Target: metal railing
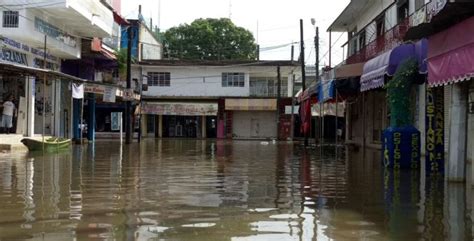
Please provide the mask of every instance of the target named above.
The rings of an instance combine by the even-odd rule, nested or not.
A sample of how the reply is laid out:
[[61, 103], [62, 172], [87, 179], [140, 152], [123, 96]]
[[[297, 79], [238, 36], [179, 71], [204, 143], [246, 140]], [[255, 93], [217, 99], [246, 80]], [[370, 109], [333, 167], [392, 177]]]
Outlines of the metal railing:
[[389, 50], [397, 46], [404, 41], [403, 39], [409, 27], [409, 17], [408, 17], [382, 35], [377, 37], [375, 40], [369, 43], [354, 54], [350, 56], [346, 59], [346, 63], [349, 64], [364, 62], [379, 55], [379, 54]]

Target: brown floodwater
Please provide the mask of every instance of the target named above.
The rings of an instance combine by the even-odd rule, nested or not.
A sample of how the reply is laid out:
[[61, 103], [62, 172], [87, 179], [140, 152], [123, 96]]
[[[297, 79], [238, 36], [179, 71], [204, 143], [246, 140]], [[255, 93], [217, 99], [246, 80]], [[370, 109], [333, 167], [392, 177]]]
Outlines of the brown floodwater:
[[300, 146], [284, 143], [277, 144], [253, 141], [146, 140], [141, 145], [135, 144], [121, 148], [118, 142], [101, 141], [83, 148], [76, 146], [70, 151], [56, 154], [0, 155], [0, 241], [13, 240], [145, 240], [149, 241], [174, 240], [227, 240], [232, 241], [261, 240], [472, 240], [471, 189], [462, 184], [449, 184], [439, 180], [425, 178], [417, 172], [385, 172], [381, 166], [379, 151], [351, 151], [341, 148], [336, 152], [334, 147], [304, 151]]

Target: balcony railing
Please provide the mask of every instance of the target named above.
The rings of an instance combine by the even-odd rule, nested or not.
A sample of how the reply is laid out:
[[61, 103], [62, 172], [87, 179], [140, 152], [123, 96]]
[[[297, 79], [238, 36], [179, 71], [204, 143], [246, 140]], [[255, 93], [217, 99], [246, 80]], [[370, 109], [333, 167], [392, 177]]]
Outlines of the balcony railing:
[[401, 22], [397, 25], [380, 36], [376, 38], [376, 39], [365, 46], [356, 53], [352, 55], [347, 58], [346, 63], [349, 64], [364, 62], [379, 55], [380, 54], [393, 48], [403, 42], [403, 39], [409, 27], [409, 18], [406, 18]]

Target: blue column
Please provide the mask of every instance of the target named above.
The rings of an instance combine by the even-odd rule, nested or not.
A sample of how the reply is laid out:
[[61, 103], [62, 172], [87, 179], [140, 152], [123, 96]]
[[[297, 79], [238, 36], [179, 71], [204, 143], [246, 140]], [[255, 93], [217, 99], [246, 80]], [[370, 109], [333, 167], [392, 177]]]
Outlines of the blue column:
[[88, 140], [91, 141], [95, 141], [95, 133], [96, 119], [95, 112], [96, 108], [95, 104], [96, 104], [95, 98], [95, 94], [89, 94], [88, 103]]
[[73, 138], [74, 140], [78, 140], [81, 138], [80, 135], [80, 131], [79, 127], [81, 115], [81, 110], [82, 106], [81, 104], [82, 100], [80, 99], [73, 99]]

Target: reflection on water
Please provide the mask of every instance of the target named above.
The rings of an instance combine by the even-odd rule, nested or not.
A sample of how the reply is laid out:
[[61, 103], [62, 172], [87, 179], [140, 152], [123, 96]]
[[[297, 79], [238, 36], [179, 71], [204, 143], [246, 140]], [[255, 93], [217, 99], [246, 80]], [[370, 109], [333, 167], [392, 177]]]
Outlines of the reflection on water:
[[258, 142], [193, 141], [189, 140], [151, 140], [121, 148], [117, 142], [101, 142], [83, 149], [76, 147], [70, 152], [44, 156], [0, 156], [0, 240], [222, 240], [240, 241], [245, 240], [472, 240], [470, 190], [461, 184], [447, 184], [439, 179], [427, 180], [417, 172], [396, 172], [382, 170], [379, 151], [350, 152], [340, 148], [336, 159], [334, 147], [308, 151], [290, 144], [262, 145]]

